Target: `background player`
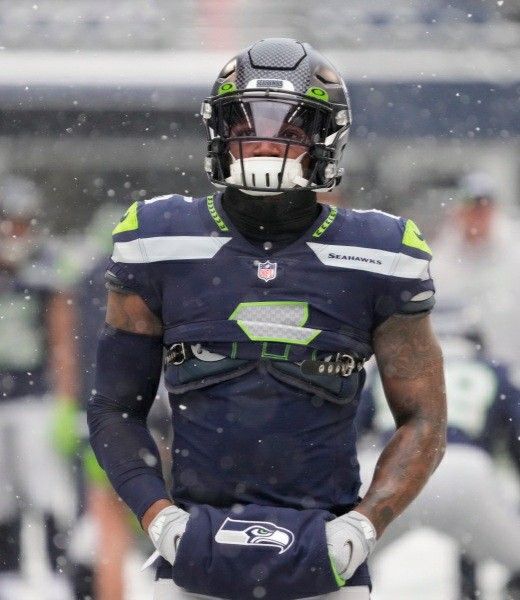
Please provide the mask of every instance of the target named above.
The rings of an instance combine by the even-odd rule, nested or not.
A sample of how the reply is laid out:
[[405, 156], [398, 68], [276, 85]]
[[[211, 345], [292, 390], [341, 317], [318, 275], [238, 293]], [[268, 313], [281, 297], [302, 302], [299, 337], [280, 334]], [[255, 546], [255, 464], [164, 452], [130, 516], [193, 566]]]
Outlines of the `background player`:
[[496, 182], [486, 171], [473, 171], [460, 178], [453, 205], [434, 245], [436, 258], [434, 272], [439, 292], [439, 301], [447, 305], [457, 305], [463, 300], [482, 330], [492, 356], [512, 368], [513, 374], [520, 371], [520, 338], [518, 325], [510, 317], [520, 295], [520, 281], [517, 275], [520, 253], [517, 241], [520, 236], [520, 226], [516, 212], [502, 207]]
[[[46, 522], [47, 545], [53, 569], [58, 569], [57, 558], [64, 549], [56, 547], [56, 517], [62, 530], [69, 526], [73, 504], [70, 498], [71, 486], [66, 467], [52, 446], [50, 433], [54, 422], [54, 402], [60, 407], [57, 413], [69, 415], [75, 401], [76, 391], [73, 339], [72, 333], [74, 322], [70, 296], [63, 291], [53, 254], [44, 236], [39, 192], [30, 180], [9, 176], [0, 180], [0, 476], [2, 487], [0, 502], [0, 598], [22, 598], [26, 589], [21, 577], [21, 516], [28, 513]], [[43, 586], [54, 599], [67, 592], [60, 578]], [[63, 437], [58, 426], [54, 438], [61, 450], [68, 451], [68, 436]]]
[[[473, 318], [471, 307], [459, 307], [444, 308], [434, 322], [440, 339], [444, 357], [448, 404], [448, 446], [444, 460], [421, 494], [396, 522], [391, 525], [378, 547], [379, 552], [407, 533], [419, 527], [430, 527], [452, 538], [470, 562], [482, 562], [490, 558], [503, 565], [512, 573], [517, 573], [520, 566], [520, 560], [515, 549], [520, 545], [520, 514], [502, 494], [490, 453], [507, 449], [517, 466], [520, 449], [520, 392], [510, 380], [507, 369], [487, 355], [483, 348], [483, 338]], [[379, 376], [374, 368], [371, 373], [358, 414], [358, 425], [361, 430], [370, 430], [379, 434], [382, 445], [395, 428], [392, 416], [387, 408]], [[363, 481], [369, 479], [379, 452], [373, 448], [359, 453]], [[511, 585], [511, 592], [506, 597], [510, 600], [520, 597]], [[467, 599], [473, 592], [462, 588], [462, 596]], [[480, 595], [477, 585], [476, 598]]]

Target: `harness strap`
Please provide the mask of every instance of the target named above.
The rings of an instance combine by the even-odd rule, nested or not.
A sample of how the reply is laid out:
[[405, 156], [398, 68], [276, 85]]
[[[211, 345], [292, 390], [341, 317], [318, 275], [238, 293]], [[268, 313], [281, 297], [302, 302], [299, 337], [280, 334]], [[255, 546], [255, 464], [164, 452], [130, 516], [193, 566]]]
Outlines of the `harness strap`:
[[196, 358], [204, 362], [213, 362], [225, 359], [227, 357], [221, 354], [211, 352], [208, 350], [203, 348], [201, 344], [190, 344], [182, 342], [178, 342], [171, 345], [166, 352], [164, 360], [165, 367], [171, 365], [180, 365], [190, 358]]
[[[339, 352], [324, 357], [323, 360], [306, 360], [297, 363], [303, 375], [314, 376], [322, 375], [347, 377], [362, 370], [366, 359], [363, 357], [358, 357], [353, 354]], [[167, 351], [165, 357], [165, 367], [172, 365], [178, 366], [183, 364], [187, 360], [195, 358], [204, 362], [213, 362], [222, 360], [227, 358], [226, 356], [204, 349], [201, 344], [190, 344], [182, 342], [178, 342], [171, 345]]]

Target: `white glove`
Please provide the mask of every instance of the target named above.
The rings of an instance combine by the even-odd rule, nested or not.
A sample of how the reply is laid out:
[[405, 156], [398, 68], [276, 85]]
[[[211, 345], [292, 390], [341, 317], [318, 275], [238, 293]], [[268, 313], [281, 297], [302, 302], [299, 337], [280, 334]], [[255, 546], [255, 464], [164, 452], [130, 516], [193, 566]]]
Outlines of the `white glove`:
[[376, 530], [369, 519], [355, 510], [326, 523], [325, 527], [328, 550], [334, 566], [340, 577], [346, 580], [350, 579], [356, 570], [366, 559], [372, 551], [376, 543]]
[[176, 555], [177, 548], [181, 538], [185, 531], [189, 517], [189, 513], [176, 506], [168, 506], [160, 511], [153, 519], [148, 528], [148, 534], [159, 554], [165, 558], [169, 563], [173, 565]]

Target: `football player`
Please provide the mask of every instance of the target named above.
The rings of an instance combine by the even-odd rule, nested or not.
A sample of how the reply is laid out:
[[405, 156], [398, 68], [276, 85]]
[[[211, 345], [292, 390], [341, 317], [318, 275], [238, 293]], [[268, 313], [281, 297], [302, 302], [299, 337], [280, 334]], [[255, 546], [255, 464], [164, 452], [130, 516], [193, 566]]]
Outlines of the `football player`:
[[520, 279], [517, 275], [520, 262], [520, 222], [516, 213], [501, 200], [497, 182], [486, 172], [474, 171], [462, 177], [450, 211], [435, 243], [435, 278], [439, 291], [439, 301], [455, 305], [462, 297], [478, 317], [492, 355], [511, 368], [513, 377], [519, 377], [520, 369], [520, 340], [519, 329], [511, 319], [517, 307], [517, 299], [520, 294]]
[[[337, 70], [307, 43], [278, 38], [261, 40], [240, 53], [224, 67], [200, 111], [209, 135], [205, 170], [219, 191], [200, 199], [171, 194], [132, 205], [114, 231], [114, 251], [106, 276], [110, 287], [105, 328], [99, 339], [95, 391], [88, 408], [91, 445], [114, 487], [138, 517], [159, 552], [155, 600], [193, 597], [277, 599], [327, 597], [358, 600], [369, 598], [370, 582], [366, 560], [386, 527], [413, 500], [443, 457], [445, 433], [445, 407], [441, 353], [428, 322], [435, 292], [429, 271], [431, 252], [414, 222], [381, 212], [344, 210], [316, 203], [316, 192], [332, 189], [342, 177], [340, 163], [352, 119], [346, 87]], [[362, 501], [358, 498], [359, 478], [353, 421], [365, 376], [363, 362], [376, 353], [388, 398], [399, 427], [382, 454], [370, 488]], [[173, 489], [166, 491], [156, 448], [145, 424], [164, 362], [165, 374], [173, 415]]]
[[[59, 421], [67, 426], [75, 396], [75, 374], [72, 330], [73, 318], [72, 307], [58, 277], [55, 258], [47, 246], [40, 221], [42, 216], [41, 195], [33, 182], [19, 177], [9, 176], [0, 180], [0, 479], [3, 483], [0, 498], [0, 597], [22, 597], [20, 571], [20, 517], [25, 510], [46, 518], [48, 543], [54, 569], [60, 552], [53, 540], [56, 536], [55, 515], [69, 519], [71, 507], [63, 507], [63, 497], [71, 492], [64, 485], [68, 472], [51, 444], [50, 429]], [[54, 430], [56, 444], [62, 449], [70, 450], [70, 437], [64, 427], [56, 426]], [[62, 417], [54, 421], [53, 412], [59, 413]], [[54, 412], [54, 400], [60, 408]]]

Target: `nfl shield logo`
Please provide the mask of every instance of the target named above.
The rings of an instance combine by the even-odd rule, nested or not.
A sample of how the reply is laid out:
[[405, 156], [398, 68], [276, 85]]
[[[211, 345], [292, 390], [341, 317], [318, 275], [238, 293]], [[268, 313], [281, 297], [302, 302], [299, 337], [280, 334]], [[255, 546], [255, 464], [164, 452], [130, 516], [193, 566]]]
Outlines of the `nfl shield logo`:
[[257, 274], [259, 278], [267, 282], [274, 279], [277, 274], [277, 264], [278, 263], [274, 262], [267, 261], [262, 263], [258, 263], [258, 267]]

